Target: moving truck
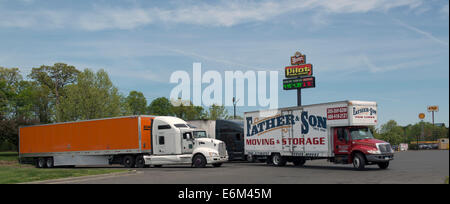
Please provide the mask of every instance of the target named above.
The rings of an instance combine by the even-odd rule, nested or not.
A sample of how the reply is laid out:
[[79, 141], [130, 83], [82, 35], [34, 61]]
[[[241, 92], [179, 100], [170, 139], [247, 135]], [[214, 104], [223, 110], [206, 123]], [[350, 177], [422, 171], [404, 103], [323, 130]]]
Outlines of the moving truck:
[[305, 164], [306, 160], [325, 159], [333, 163], [352, 164], [357, 170], [364, 170], [365, 166], [377, 164], [382, 169], [386, 169], [393, 158], [393, 151], [389, 143], [374, 138], [369, 127], [377, 125], [377, 106], [376, 102], [354, 101], [341, 101], [321, 104], [262, 111], [248, 112], [244, 115], [245, 122], [244, 126], [245, 138], [245, 155], [256, 158], [267, 158], [267, 162], [276, 166], [284, 166], [287, 162], [291, 162], [295, 165], [301, 166]]
[[244, 151], [244, 137], [243, 139], [244, 131], [244, 124], [242, 120], [193, 120], [191, 121], [187, 121], [191, 126], [197, 127], [206, 131], [209, 138], [217, 139], [225, 142], [227, 149], [229, 160], [245, 160]]
[[228, 156], [224, 142], [214, 139], [208, 138], [204, 130], [191, 128], [185, 121], [175, 117], [159, 116], [129, 116], [123, 117], [82, 121], [20, 127], [19, 132], [19, 159], [24, 160], [33, 160], [38, 168], [50, 168], [56, 166], [97, 165], [121, 164], [128, 168], [136, 167], [140, 168], [152, 165], [157, 167], [168, 164], [190, 164], [195, 167], [205, 167], [208, 163], [218, 168], [224, 162], [228, 160]]

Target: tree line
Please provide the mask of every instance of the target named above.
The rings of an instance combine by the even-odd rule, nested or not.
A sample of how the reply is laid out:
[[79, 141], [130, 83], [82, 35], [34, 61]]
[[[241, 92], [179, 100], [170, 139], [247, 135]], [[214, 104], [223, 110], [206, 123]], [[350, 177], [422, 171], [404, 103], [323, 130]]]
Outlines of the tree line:
[[399, 126], [395, 120], [389, 120], [388, 122], [382, 125], [378, 129], [372, 128], [372, 132], [374, 133], [374, 137], [388, 142], [394, 145], [397, 145], [401, 143], [409, 143], [418, 141], [435, 141], [441, 138], [449, 138], [449, 129], [444, 126], [436, 126], [431, 123], [427, 122], [419, 122], [415, 124], [410, 124], [406, 126]]
[[[119, 92], [117, 87], [112, 83], [108, 74], [105, 70], [101, 69], [96, 72], [90, 69], [79, 70], [75, 67], [64, 63], [56, 63], [51, 66], [43, 65], [37, 68], [32, 68], [31, 73], [24, 78], [21, 74], [19, 68], [10, 68], [0, 67], [0, 144], [6, 142], [17, 148], [18, 141], [18, 126], [85, 120], [132, 115], [152, 115], [175, 116], [186, 120], [209, 119], [230, 119], [228, 113], [224, 106], [213, 105], [207, 109], [200, 106], [195, 106], [189, 101], [183, 101], [179, 99], [172, 101], [164, 97], [157, 98], [149, 104], [141, 91], [130, 91], [127, 96]], [[171, 105], [177, 103], [181, 104], [178, 106]]]

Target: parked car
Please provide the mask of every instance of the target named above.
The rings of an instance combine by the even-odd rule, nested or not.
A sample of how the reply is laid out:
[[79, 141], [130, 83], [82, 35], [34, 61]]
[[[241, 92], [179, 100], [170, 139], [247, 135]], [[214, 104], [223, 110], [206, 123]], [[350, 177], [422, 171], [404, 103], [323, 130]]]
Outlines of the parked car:
[[427, 150], [432, 149], [432, 146], [428, 144], [419, 144], [419, 149], [422, 149]]

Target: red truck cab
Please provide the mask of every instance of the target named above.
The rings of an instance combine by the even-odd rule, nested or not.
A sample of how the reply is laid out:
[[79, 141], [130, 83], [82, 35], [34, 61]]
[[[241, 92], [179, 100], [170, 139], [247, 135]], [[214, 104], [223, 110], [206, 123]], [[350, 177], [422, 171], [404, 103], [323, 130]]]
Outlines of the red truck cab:
[[364, 170], [366, 165], [378, 165], [382, 169], [388, 168], [390, 160], [393, 160], [393, 151], [389, 143], [381, 140], [375, 139], [369, 128], [364, 126], [349, 126], [345, 127], [335, 127], [333, 131], [334, 139], [334, 151], [335, 157], [332, 159], [334, 163], [340, 163], [347, 164], [352, 163], [357, 170]]

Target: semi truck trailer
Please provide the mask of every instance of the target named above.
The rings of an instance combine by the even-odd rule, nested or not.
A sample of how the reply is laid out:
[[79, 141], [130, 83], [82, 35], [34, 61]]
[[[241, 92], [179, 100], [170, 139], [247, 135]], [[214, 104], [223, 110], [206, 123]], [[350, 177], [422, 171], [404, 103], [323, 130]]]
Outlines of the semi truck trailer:
[[193, 120], [191, 121], [187, 121], [190, 125], [205, 130], [209, 138], [217, 139], [225, 142], [229, 158], [229, 160], [245, 160], [244, 151], [244, 124], [242, 120]]
[[357, 101], [340, 101], [320, 104], [261, 111], [249, 112], [244, 114], [245, 154], [254, 158], [267, 158], [267, 163], [277, 166], [284, 166], [288, 161], [298, 166], [303, 166], [307, 160], [324, 159], [337, 164], [352, 164], [358, 170], [364, 170], [366, 165], [377, 165], [382, 169], [388, 168], [389, 162], [395, 158], [390, 143], [375, 139], [369, 127], [377, 125], [377, 102]]
[[149, 166], [159, 167], [163, 165], [174, 164], [190, 164], [195, 167], [205, 167], [208, 163], [218, 168], [224, 162], [228, 160], [225, 143], [219, 140], [208, 138], [204, 130], [189, 127], [185, 121], [175, 117], [161, 116], [129, 116], [121, 117], [41, 125], [19, 127], [19, 160], [24, 161], [33, 161], [38, 168], [50, 168], [56, 166], [103, 165], [120, 164], [128, 168], [136, 167], [141, 168]]

